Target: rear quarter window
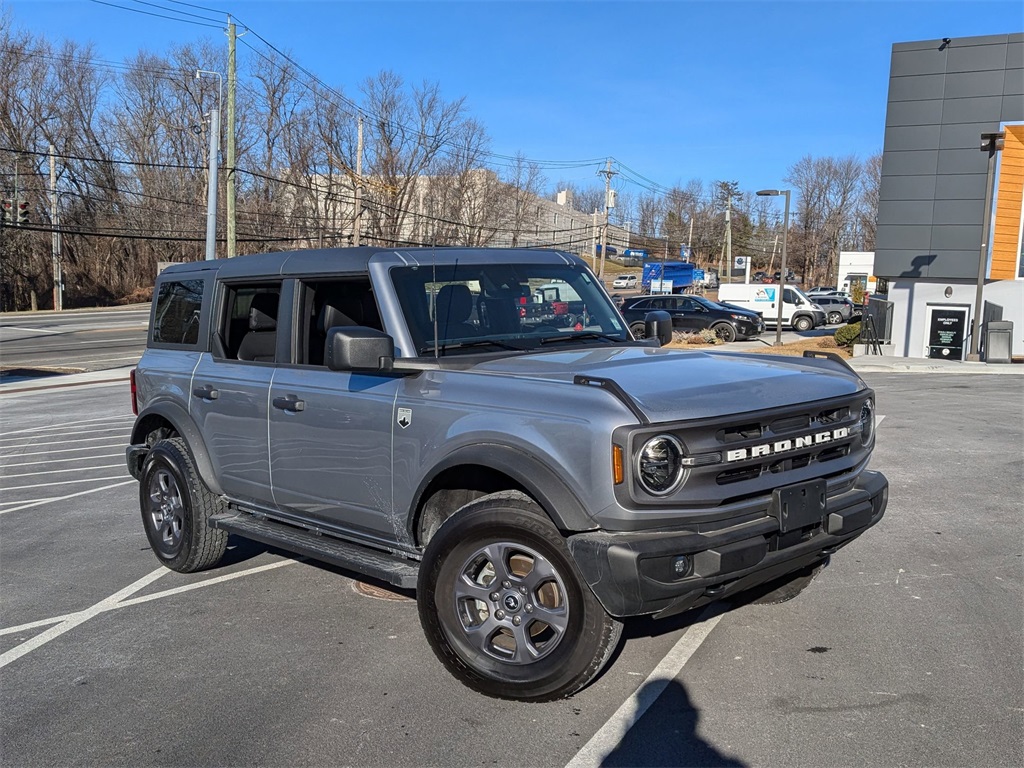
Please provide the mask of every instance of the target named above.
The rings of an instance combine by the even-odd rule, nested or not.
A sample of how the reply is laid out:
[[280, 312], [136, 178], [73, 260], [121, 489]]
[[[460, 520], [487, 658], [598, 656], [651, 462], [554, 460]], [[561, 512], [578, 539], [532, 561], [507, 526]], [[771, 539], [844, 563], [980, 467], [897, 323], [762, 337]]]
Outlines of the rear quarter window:
[[197, 348], [201, 337], [202, 309], [205, 287], [203, 279], [186, 279], [177, 281], [167, 281], [160, 283], [157, 289], [151, 332], [151, 345], [161, 347]]

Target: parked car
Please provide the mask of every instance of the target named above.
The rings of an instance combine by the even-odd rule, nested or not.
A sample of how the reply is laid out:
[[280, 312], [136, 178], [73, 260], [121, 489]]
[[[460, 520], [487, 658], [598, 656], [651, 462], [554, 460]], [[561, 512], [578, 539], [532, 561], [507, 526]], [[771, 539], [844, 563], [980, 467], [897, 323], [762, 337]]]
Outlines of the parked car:
[[851, 300], [837, 295], [813, 295], [807, 294], [813, 301], [825, 311], [827, 323], [832, 324], [836, 324], [850, 321], [855, 312], [855, 306]]
[[613, 282], [612, 287], [616, 289], [625, 288], [636, 288], [638, 284], [638, 277], [634, 274], [628, 274], [626, 275], [621, 275], [615, 278]]
[[829, 287], [817, 286], [805, 291], [805, 294], [809, 296], [820, 295], [824, 295], [834, 293], [838, 290], [834, 287]]
[[704, 329], [710, 329], [725, 342], [756, 337], [765, 330], [763, 320], [757, 312], [733, 307], [726, 307], [699, 296], [664, 295], [660, 296], [642, 296], [626, 300], [621, 307], [621, 311], [635, 337], [643, 339], [645, 331], [645, 318], [648, 312], [659, 310], [667, 312], [671, 316], [673, 330], [691, 334]]
[[[418, 615], [430, 649], [457, 680], [486, 696], [544, 702], [570, 696], [591, 682], [616, 654], [624, 620], [642, 615], [655, 622], [759, 586], [792, 597], [835, 554], [883, 518], [889, 485], [882, 474], [866, 469], [875, 443], [874, 392], [835, 355], [785, 358], [655, 348], [671, 339], [671, 322], [662, 312], [650, 313], [643, 341], [635, 339], [587, 263], [569, 252], [527, 249], [361, 247], [272, 253], [172, 265], [157, 275], [146, 349], [129, 379], [135, 421], [126, 451], [127, 470], [138, 480], [142, 528], [157, 560], [175, 572], [193, 573], [217, 566], [232, 536], [252, 540], [416, 593]], [[168, 619], [192, 623], [201, 641], [181, 652], [182, 664], [209, 652], [203, 621], [187, 611]], [[838, 599], [850, 601], [867, 592], [852, 579]], [[310, 664], [342, 665], [345, 655], [311, 656]], [[415, 670], [410, 685], [436, 680], [435, 670]], [[560, 322], [579, 300], [585, 307], [571, 327]], [[666, 296], [642, 300], [690, 301], [693, 297]]]
[[[796, 277], [795, 273], [791, 270], [787, 270], [786, 282], [796, 282]], [[775, 283], [779, 281], [781, 277], [781, 271], [776, 271], [773, 276]]]

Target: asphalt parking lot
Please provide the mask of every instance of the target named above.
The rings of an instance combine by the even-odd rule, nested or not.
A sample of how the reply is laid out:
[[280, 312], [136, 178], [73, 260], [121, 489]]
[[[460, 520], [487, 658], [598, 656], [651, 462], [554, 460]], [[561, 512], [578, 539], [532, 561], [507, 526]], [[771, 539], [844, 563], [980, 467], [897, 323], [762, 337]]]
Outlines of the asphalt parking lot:
[[629, 627], [616, 659], [596, 682], [569, 701], [526, 705], [484, 698], [461, 687], [440, 667], [425, 644], [410, 595], [363, 589], [346, 573], [233, 539], [226, 563], [211, 571], [185, 576], [159, 568], [141, 529], [136, 484], [124, 470], [123, 451], [131, 421], [127, 381], [42, 389], [25, 382], [0, 394], [0, 763], [13, 766], [72, 765], [558, 766], [578, 765], [961, 765], [1018, 766], [1024, 763], [1024, 574], [1021, 495], [1024, 490], [1024, 376], [864, 373], [877, 392], [881, 419], [874, 463], [892, 483], [889, 510], [881, 523], [839, 554], [800, 597], [780, 605], [725, 605], [663, 622], [639, 621]]

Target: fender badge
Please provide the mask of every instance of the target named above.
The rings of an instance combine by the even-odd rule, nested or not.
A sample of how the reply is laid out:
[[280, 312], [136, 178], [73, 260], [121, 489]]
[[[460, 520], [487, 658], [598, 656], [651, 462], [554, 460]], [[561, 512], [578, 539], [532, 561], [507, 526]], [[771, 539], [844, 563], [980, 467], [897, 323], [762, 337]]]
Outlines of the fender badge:
[[404, 429], [411, 425], [412, 408], [399, 408], [397, 414], [397, 422], [400, 427]]

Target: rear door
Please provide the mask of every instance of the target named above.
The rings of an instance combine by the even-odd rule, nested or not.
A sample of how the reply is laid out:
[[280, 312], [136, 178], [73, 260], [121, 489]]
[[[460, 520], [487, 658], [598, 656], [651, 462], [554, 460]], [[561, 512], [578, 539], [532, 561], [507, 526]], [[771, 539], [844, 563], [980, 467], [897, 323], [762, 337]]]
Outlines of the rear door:
[[[277, 339], [276, 318], [280, 315], [282, 283], [278, 280], [225, 286], [219, 320], [214, 332], [213, 352], [203, 354], [194, 372], [188, 396], [190, 414], [202, 435], [217, 477], [225, 493], [264, 505], [272, 504], [267, 441], [268, 396], [276, 365], [273, 360], [247, 360], [239, 358], [239, 353], [257, 341], [272, 350], [276, 349]], [[250, 323], [254, 300], [259, 304], [273, 307], [273, 327], [268, 327], [269, 312], [265, 312], [257, 322]]]

